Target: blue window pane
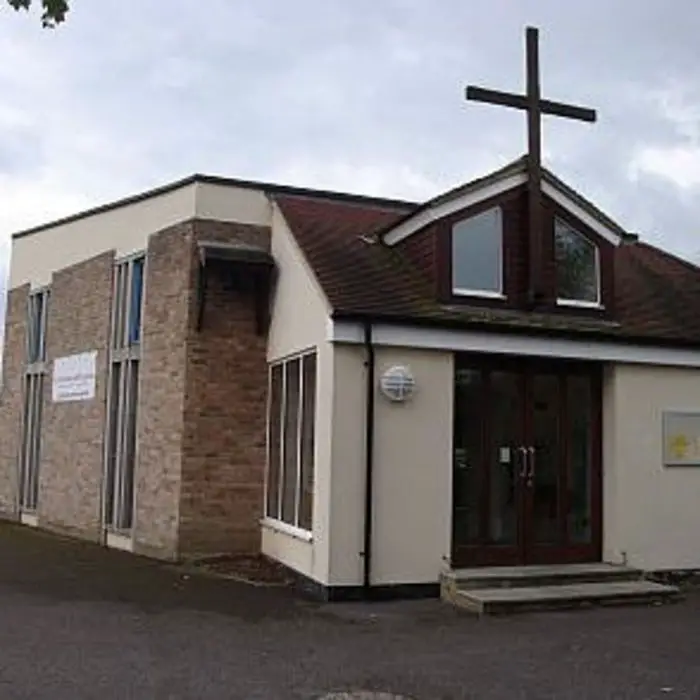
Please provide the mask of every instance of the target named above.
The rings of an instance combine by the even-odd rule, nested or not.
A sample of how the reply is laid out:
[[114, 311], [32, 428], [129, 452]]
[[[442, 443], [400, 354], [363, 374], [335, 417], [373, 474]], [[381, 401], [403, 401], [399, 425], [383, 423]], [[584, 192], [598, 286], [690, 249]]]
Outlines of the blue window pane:
[[28, 314], [28, 362], [33, 363], [45, 360], [45, 343], [46, 321], [48, 298], [48, 292], [36, 292], [31, 295], [29, 299]]
[[139, 259], [133, 262], [131, 284], [131, 306], [129, 316], [129, 344], [136, 344], [140, 342], [141, 332], [141, 317], [143, 286], [143, 279], [144, 259]]

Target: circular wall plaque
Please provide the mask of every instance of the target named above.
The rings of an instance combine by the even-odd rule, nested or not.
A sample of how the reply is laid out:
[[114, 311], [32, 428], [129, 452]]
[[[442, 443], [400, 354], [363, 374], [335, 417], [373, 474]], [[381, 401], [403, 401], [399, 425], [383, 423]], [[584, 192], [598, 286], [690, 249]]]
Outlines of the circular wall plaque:
[[395, 365], [386, 370], [382, 375], [380, 379], [380, 387], [383, 394], [392, 402], [403, 402], [411, 398], [415, 390], [415, 380], [411, 371], [407, 366], [401, 365]]

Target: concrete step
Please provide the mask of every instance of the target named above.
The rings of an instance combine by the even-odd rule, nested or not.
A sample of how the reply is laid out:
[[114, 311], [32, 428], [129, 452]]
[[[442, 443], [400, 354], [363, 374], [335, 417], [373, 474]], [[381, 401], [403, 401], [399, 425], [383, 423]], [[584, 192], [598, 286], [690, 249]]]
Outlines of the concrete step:
[[642, 572], [635, 568], [601, 562], [547, 566], [489, 567], [454, 570], [443, 574], [443, 582], [456, 588], [465, 589], [511, 587], [531, 587], [555, 585], [562, 583], [592, 583], [606, 581], [634, 581], [643, 578]]
[[459, 589], [451, 596], [451, 602], [459, 607], [478, 614], [499, 614], [539, 610], [574, 608], [596, 605], [648, 604], [678, 600], [681, 596], [678, 588], [645, 580], [609, 581], [590, 583], [567, 583], [544, 586], [530, 586], [475, 588]]

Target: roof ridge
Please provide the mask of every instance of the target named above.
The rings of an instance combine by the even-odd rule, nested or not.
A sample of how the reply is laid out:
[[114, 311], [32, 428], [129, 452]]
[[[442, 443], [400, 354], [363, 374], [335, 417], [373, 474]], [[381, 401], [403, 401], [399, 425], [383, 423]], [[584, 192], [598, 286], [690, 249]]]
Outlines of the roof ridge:
[[625, 229], [589, 199], [582, 194], [576, 189], [569, 185], [551, 170], [543, 166], [542, 171], [545, 180], [549, 180], [551, 185], [561, 190], [572, 199], [577, 202], [593, 216], [599, 220], [602, 224], [616, 232], [622, 238], [628, 237], [628, 233]]
[[[469, 180], [438, 195], [424, 202], [397, 221], [385, 227], [377, 234], [382, 241], [394, 229], [401, 226], [418, 214], [452, 200], [463, 194], [474, 191], [505, 179], [511, 176], [527, 172], [528, 155], [522, 155], [508, 163], [479, 177]], [[542, 180], [585, 211], [603, 226], [621, 239], [629, 239], [629, 234], [625, 229], [599, 207], [547, 167], [542, 166]]]
[[392, 230], [407, 221], [414, 216], [444, 201], [448, 201], [461, 192], [475, 189], [491, 180], [518, 173], [524, 170], [527, 162], [527, 155], [522, 155], [497, 169], [456, 186], [425, 201], [396, 221], [381, 228], [376, 234], [380, 241]]

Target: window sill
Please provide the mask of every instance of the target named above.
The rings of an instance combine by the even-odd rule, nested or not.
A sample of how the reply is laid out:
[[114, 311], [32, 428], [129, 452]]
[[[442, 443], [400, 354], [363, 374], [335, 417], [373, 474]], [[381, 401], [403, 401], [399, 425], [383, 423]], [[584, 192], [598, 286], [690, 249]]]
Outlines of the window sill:
[[313, 542], [313, 533], [274, 519], [266, 517], [260, 520], [261, 526], [282, 534], [287, 535], [305, 542]]
[[557, 306], [563, 307], [574, 308], [588, 309], [599, 310], [603, 310], [604, 306], [598, 302], [591, 302], [571, 300], [561, 299], [557, 299]]
[[484, 299], [505, 300], [506, 296], [500, 292], [495, 292], [460, 289], [453, 289], [451, 294], [455, 297], [471, 297]]

